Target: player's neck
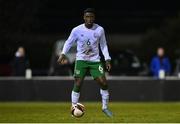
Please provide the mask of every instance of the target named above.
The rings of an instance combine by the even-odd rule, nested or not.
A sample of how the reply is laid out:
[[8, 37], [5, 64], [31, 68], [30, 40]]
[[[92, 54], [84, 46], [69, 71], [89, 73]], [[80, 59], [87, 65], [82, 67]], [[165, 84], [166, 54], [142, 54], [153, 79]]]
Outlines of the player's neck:
[[93, 23], [92, 25], [84, 24], [86, 28], [91, 29], [93, 27]]

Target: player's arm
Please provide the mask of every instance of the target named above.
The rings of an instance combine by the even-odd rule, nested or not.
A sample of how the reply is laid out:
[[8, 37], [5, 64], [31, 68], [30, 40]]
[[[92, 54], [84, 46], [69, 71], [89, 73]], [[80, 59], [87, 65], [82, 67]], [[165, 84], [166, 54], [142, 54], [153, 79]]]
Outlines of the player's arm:
[[102, 29], [100, 40], [100, 47], [106, 62], [106, 68], [109, 72], [111, 69], [111, 57], [110, 57], [107, 45], [106, 37], [105, 36], [104, 29]]
[[70, 35], [67, 40], [66, 40], [61, 53], [57, 61], [59, 64], [65, 64], [67, 62], [66, 55], [67, 54], [69, 50], [72, 46], [76, 40], [76, 37], [74, 29], [73, 29]]

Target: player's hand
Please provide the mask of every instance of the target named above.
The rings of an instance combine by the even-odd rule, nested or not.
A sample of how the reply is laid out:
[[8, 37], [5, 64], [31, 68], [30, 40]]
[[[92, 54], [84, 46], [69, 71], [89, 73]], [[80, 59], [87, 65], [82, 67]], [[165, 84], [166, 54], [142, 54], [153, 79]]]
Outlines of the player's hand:
[[66, 56], [63, 54], [61, 54], [58, 59], [57, 62], [60, 64], [67, 64], [68, 62]]
[[106, 60], [106, 68], [108, 72], [110, 71], [112, 67], [111, 64], [110, 60]]

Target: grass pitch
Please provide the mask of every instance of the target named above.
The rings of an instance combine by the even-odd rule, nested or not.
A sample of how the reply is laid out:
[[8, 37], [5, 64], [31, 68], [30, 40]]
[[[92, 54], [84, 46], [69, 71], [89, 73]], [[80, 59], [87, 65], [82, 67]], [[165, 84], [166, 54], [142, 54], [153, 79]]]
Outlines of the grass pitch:
[[41, 122], [44, 123], [49, 122], [54, 123], [72, 122], [79, 123], [84, 122], [84, 123], [88, 122], [95, 123], [93, 122], [99, 123], [104, 122], [109, 123], [113, 123], [117, 122], [122, 123], [131, 123], [135, 122], [137, 123], [144, 122], [149, 123], [160, 122], [164, 123], [167, 122], [171, 123], [176, 122], [180, 122], [180, 103], [127, 103], [115, 102], [111, 102], [109, 106], [112, 111], [114, 115], [114, 117], [113, 118], [109, 118], [104, 115], [101, 110], [101, 103], [99, 102], [87, 102], [83, 103], [85, 106], [86, 110], [85, 115], [81, 118], [72, 118], [70, 114], [70, 109], [71, 103], [53, 102], [48, 103], [44, 102], [1, 102], [0, 105], [0, 122], [10, 123], [11, 122], [15, 123], [15, 122], [19, 123], [21, 122], [25, 123], [27, 122], [32, 123], [37, 123]]

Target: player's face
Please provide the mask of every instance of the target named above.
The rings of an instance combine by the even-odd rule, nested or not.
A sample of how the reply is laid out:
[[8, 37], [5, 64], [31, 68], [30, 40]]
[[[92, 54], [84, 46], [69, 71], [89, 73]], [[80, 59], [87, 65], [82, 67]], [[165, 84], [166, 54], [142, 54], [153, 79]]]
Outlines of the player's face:
[[87, 28], [91, 28], [93, 25], [95, 18], [95, 17], [94, 13], [88, 12], [84, 14], [84, 18], [85, 24]]

